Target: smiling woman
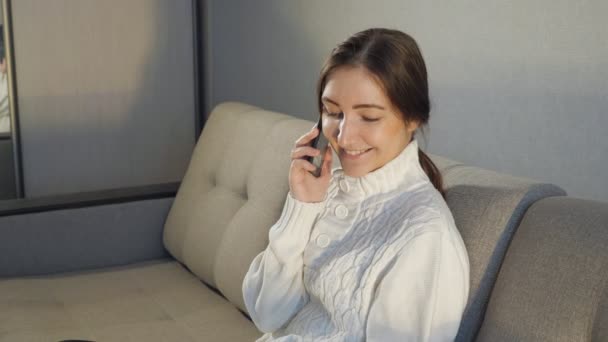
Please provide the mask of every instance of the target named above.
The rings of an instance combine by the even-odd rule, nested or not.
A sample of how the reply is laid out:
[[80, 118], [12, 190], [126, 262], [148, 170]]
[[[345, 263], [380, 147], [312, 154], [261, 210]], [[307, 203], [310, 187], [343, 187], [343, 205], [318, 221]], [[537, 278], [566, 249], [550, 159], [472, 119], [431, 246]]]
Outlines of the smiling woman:
[[[426, 68], [415, 40], [403, 32], [386, 29], [370, 29], [354, 35], [334, 49], [322, 70], [318, 85], [318, 104], [322, 122], [322, 133], [315, 127], [295, 142], [289, 176], [290, 190], [280, 219], [269, 231], [269, 246], [253, 260], [243, 284], [243, 294], [247, 309], [258, 328], [267, 333], [258, 341], [452, 341], [456, 335], [469, 292], [469, 262], [463, 241], [443, 197], [441, 176], [434, 164], [418, 147], [414, 132], [428, 122], [430, 109]], [[321, 173], [317, 178], [309, 172], [315, 167], [305, 159], [321, 154], [309, 142], [323, 133], [341, 161], [341, 169], [330, 171], [331, 153], [327, 152]]]
[[322, 112], [324, 132], [340, 159], [341, 164], [346, 175], [353, 177], [360, 177], [381, 167], [398, 155], [411, 140], [418, 123], [413, 121], [406, 124], [398, 109], [392, 105], [381, 85], [371, 73], [361, 66], [347, 66], [336, 69], [324, 89], [322, 98], [323, 104]]

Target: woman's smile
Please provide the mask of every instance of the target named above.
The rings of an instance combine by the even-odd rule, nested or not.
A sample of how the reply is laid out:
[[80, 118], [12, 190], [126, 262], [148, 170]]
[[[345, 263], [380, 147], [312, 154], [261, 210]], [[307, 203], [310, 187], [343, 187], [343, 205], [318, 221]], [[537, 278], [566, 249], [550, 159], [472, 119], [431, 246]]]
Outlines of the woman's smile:
[[341, 147], [339, 155], [340, 158], [345, 158], [353, 160], [358, 160], [364, 157], [364, 155], [372, 150], [372, 148], [358, 149], [342, 149]]

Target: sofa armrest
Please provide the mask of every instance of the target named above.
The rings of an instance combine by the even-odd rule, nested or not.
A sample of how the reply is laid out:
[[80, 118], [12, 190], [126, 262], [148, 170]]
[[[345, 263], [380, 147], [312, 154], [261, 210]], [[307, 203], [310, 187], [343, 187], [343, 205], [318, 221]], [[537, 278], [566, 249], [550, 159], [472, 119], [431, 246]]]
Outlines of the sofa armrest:
[[500, 270], [477, 341], [608, 341], [608, 248], [608, 203], [562, 196], [541, 199], [528, 209], [512, 241]]
[[162, 231], [166, 217], [180, 183], [169, 183], [157, 185], [29, 199], [0, 201], [0, 278], [45, 274], [128, 264], [134, 262], [167, 257], [162, 241]]

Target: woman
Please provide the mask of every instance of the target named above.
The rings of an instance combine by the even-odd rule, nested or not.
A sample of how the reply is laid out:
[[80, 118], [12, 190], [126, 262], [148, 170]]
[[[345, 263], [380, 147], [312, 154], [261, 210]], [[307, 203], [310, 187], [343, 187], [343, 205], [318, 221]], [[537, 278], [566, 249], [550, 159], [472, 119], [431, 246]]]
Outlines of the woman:
[[[293, 150], [289, 179], [290, 190], [280, 219], [269, 231], [269, 246], [254, 259], [242, 285], [245, 303], [253, 321], [260, 330], [267, 333], [257, 341], [442, 341], [454, 340], [467, 301], [469, 286], [469, 265], [465, 247], [443, 197], [441, 176], [434, 164], [418, 147], [414, 132], [428, 122], [430, 109], [426, 68], [416, 42], [409, 36], [399, 31], [384, 29], [370, 29], [354, 35], [335, 48], [322, 70], [318, 85], [318, 103], [323, 133], [314, 128], [297, 141]], [[316, 168], [305, 159], [321, 152], [308, 145], [318, 134], [324, 134], [340, 160], [341, 169], [330, 172], [332, 154], [328, 148], [320, 176], [316, 178], [310, 173]]]

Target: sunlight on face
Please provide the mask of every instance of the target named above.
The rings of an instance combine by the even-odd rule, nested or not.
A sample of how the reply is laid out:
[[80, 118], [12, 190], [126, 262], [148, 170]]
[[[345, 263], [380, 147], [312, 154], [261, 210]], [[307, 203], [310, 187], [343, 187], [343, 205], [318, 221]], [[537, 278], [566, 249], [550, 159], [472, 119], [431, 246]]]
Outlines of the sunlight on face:
[[401, 113], [394, 107], [377, 79], [363, 67], [341, 67], [332, 72], [322, 93], [323, 111], [323, 132], [338, 156], [345, 174], [352, 177], [361, 177], [381, 167], [399, 155], [409, 142], [414, 131], [417, 127], [416, 122], [406, 126]]

